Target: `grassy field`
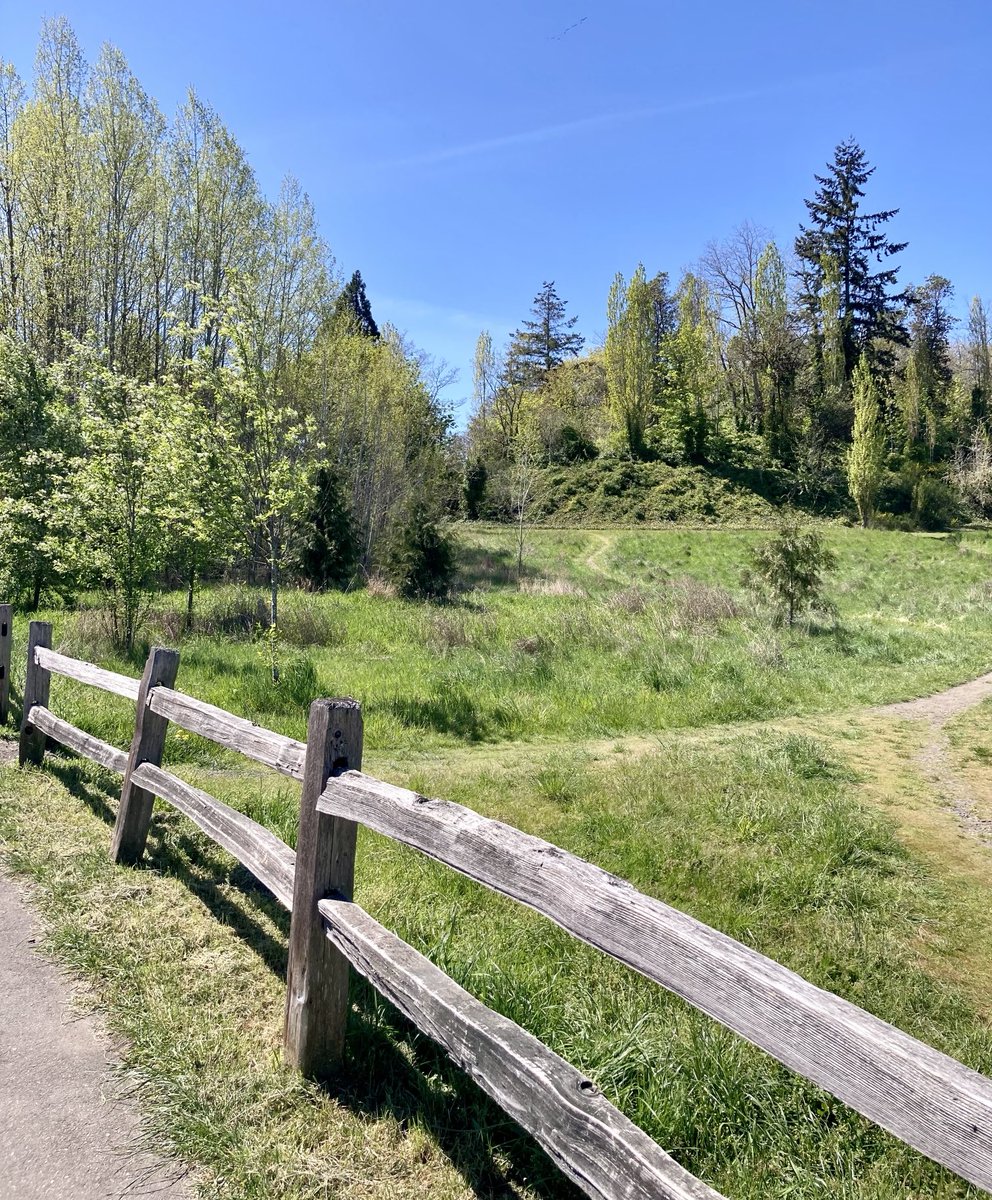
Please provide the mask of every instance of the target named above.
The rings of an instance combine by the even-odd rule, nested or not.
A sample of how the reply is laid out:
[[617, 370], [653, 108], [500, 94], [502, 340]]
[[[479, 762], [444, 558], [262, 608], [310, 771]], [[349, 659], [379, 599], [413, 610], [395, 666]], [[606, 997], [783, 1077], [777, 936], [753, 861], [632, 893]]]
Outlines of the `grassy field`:
[[[301, 738], [312, 696], [354, 694], [366, 708], [366, 770], [492, 814], [560, 844], [751, 945], [975, 1067], [992, 1074], [992, 958], [986, 930], [992, 854], [962, 829], [917, 761], [925, 732], [869, 706], [936, 691], [992, 668], [992, 543], [984, 533], [952, 538], [831, 530], [839, 565], [829, 584], [837, 618], [791, 631], [775, 628], [738, 582], [755, 531], [531, 532], [522, 584], [516, 586], [512, 531], [478, 528], [463, 531], [463, 588], [454, 604], [430, 608], [378, 594], [285, 597], [279, 689], [268, 684], [265, 648], [250, 631], [257, 596], [226, 587], [203, 594], [195, 632], [181, 636], [181, 596], [158, 597], [149, 629], [153, 639], [181, 646], [181, 689]], [[173, 812], [158, 811], [144, 869], [114, 869], [105, 858], [118, 781], [93, 767], [53, 755], [40, 773], [0, 768], [0, 849], [9, 866], [33, 880], [53, 952], [83, 975], [129, 1045], [128, 1066], [143, 1079], [149, 1132], [199, 1169], [206, 1195], [232, 1197], [572, 1196], [552, 1165], [428, 1043], [358, 983], [346, 1070], [325, 1090], [297, 1081], [278, 1062], [286, 920], [263, 889]], [[364, 906], [492, 1006], [511, 1016], [572, 1061], [685, 1165], [731, 1197], [953, 1197], [977, 1194], [684, 1004], [537, 918], [374, 834], [361, 835], [356, 895]], [[166, 750], [171, 768], [293, 840], [298, 788], [175, 729]], [[129, 739], [129, 706], [61, 681], [53, 685], [53, 709], [119, 746]], [[947, 727], [951, 767], [985, 804], [981, 769], [992, 755], [992, 716], [982, 708]], [[137, 675], [140, 664], [112, 657], [96, 609], [51, 614], [57, 648]]]

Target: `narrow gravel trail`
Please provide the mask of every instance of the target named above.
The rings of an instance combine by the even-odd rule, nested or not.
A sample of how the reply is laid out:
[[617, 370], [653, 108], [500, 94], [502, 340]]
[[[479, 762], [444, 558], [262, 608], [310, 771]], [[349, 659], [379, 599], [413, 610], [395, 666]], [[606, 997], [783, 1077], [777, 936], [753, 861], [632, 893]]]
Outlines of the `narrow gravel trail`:
[[873, 710], [881, 715], [928, 721], [940, 728], [949, 720], [975, 706], [992, 695], [992, 671], [971, 681], [956, 686], [934, 695], [904, 702], [887, 705]]
[[602, 566], [602, 559], [614, 545], [616, 540], [616, 535], [593, 531], [591, 535], [595, 540], [595, 544], [592, 550], [583, 561], [587, 568], [605, 577], [610, 577], [610, 573]]
[[992, 846], [992, 820], [981, 816], [976, 811], [974, 797], [967, 785], [954, 770], [951, 761], [949, 740], [943, 729], [948, 721], [976, 706], [992, 695], [992, 673], [988, 673], [973, 680], [928, 697], [881, 707], [871, 710], [878, 715], [925, 722], [929, 728], [929, 737], [916, 759], [926, 776], [968, 833], [987, 844]]

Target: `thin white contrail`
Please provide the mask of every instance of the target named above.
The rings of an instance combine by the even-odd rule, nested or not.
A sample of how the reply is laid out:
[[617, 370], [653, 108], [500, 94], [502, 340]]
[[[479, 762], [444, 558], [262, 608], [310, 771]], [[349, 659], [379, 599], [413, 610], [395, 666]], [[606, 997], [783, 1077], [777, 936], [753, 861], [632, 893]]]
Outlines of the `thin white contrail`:
[[378, 169], [437, 165], [478, 156], [504, 149], [547, 142], [575, 134], [713, 107], [736, 104], [793, 91], [798, 88], [821, 83], [827, 78], [836, 79], [835, 74], [783, 82], [765, 87], [692, 98], [662, 105], [618, 112], [604, 113], [479, 140], [367, 165]]

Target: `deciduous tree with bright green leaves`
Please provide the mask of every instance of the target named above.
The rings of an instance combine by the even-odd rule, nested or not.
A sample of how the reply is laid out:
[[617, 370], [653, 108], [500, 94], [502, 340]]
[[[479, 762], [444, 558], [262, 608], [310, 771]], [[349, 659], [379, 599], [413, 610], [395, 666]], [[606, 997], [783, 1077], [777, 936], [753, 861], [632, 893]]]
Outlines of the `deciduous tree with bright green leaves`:
[[80, 450], [71, 462], [70, 486], [58, 499], [60, 520], [74, 531], [81, 572], [89, 582], [104, 589], [113, 643], [125, 653], [133, 650], [139, 628], [169, 550], [170, 486], [168, 458], [172, 448], [164, 438], [156, 407], [156, 387], [112, 372], [93, 354], [81, 350], [72, 358], [72, 388], [79, 417]]
[[609, 294], [607, 316], [608, 322], [604, 353], [608, 401], [614, 428], [625, 453], [635, 459], [644, 458], [647, 450], [647, 434], [654, 410], [657, 384], [657, 352], [653, 296], [643, 265], [639, 264], [628, 284], [619, 272], [615, 277]]
[[78, 425], [73, 410], [66, 406], [58, 388], [26, 345], [7, 335], [0, 334], [0, 559], [0, 593], [35, 610], [44, 598], [70, 598], [75, 587], [76, 563], [70, 531], [69, 459], [78, 449]]
[[866, 529], [873, 523], [876, 500], [883, 475], [885, 455], [885, 436], [876, 384], [866, 358], [862, 357], [855, 369], [853, 380], [854, 422], [852, 442], [848, 455], [847, 474], [850, 494], [855, 503], [862, 524]]

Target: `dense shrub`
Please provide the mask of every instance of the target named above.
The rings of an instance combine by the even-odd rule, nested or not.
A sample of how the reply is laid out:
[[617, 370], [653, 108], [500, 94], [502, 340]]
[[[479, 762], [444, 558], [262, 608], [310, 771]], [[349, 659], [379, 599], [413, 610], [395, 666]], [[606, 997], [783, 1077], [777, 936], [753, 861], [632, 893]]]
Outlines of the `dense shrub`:
[[470, 520], [476, 520], [482, 515], [487, 485], [488, 473], [484, 461], [479, 457], [466, 464], [463, 488], [463, 498], [465, 515]]
[[546, 469], [536, 496], [533, 519], [561, 523], [626, 524], [672, 522], [703, 523], [761, 523], [769, 521], [774, 511], [772, 504], [745, 482], [727, 478], [699, 467], [672, 466], [662, 462], [634, 462], [627, 460], [603, 458]]
[[439, 599], [445, 597], [451, 589], [455, 571], [455, 555], [451, 539], [443, 528], [436, 512], [425, 500], [417, 498], [407, 509], [393, 537], [386, 565], [387, 576], [402, 597], [413, 599]]
[[316, 472], [314, 498], [297, 533], [296, 567], [303, 580], [315, 588], [346, 588], [353, 578], [358, 560], [358, 550], [344, 476], [336, 467], [322, 467]]

